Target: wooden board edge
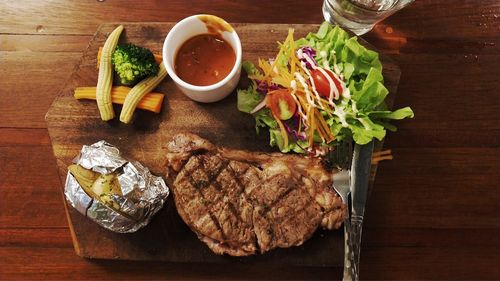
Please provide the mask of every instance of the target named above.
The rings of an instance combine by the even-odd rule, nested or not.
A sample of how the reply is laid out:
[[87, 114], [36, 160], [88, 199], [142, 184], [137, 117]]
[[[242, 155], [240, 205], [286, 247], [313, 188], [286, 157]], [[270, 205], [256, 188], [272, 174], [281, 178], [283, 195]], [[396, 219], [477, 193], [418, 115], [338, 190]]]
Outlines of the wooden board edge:
[[81, 249], [80, 244], [77, 238], [76, 234], [74, 230], [73, 222], [72, 222], [70, 214], [69, 215], [68, 205], [65, 198], [64, 189], [64, 185], [63, 183], [62, 190], [62, 198], [64, 203], [63, 203], [65, 211], [65, 215], [68, 223], [70, 234], [74, 250], [76, 254], [77, 255], [81, 257], [85, 257], [82, 252]]
[[[52, 144], [53, 142], [53, 137], [50, 129], [51, 115], [52, 110], [59, 97], [61, 96], [68, 85], [74, 78], [78, 71], [84, 59], [84, 55], [89, 49], [91, 45], [99, 31], [99, 28], [104, 24], [101, 24], [87, 44], [87, 46], [83, 50], [80, 58], [73, 68], [71, 74], [65, 81], [55, 97], [52, 102], [49, 108], [44, 117], [45, 121], [48, 126], [47, 131], [48, 129], [49, 138]], [[85, 257], [84, 256], [81, 249], [80, 244], [77, 238], [68, 208], [68, 205], [66, 201], [64, 192], [65, 184], [65, 173], [61, 175], [61, 167], [59, 162], [56, 158], [56, 163], [60, 184], [60, 189], [65, 212], [66, 220], [67, 220], [70, 234], [74, 250], [76, 254], [81, 257]], [[53, 145], [51, 145], [53, 155], [56, 156]]]

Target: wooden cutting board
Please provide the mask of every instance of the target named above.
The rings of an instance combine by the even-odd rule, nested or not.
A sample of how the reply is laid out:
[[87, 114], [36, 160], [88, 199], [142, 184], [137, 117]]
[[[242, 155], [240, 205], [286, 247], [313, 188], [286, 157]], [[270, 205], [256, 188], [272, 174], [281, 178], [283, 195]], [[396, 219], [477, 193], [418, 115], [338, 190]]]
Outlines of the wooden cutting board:
[[[165, 146], [172, 136], [179, 132], [194, 132], [218, 145], [254, 151], [273, 151], [268, 145], [267, 133], [256, 135], [253, 116], [237, 111], [235, 92], [222, 101], [211, 104], [196, 103], [185, 97], [168, 77], [162, 83], [156, 91], [166, 94], [162, 112], [155, 114], [138, 110], [133, 125], [125, 125], [116, 120], [101, 122], [95, 101], [78, 101], [73, 98], [73, 90], [80, 86], [95, 86], [97, 82], [96, 60], [98, 49], [117, 24], [104, 24], [99, 27], [66, 85], [53, 103], [46, 116], [50, 136], [63, 187], [68, 166], [83, 146], [104, 140], [119, 147], [124, 155], [139, 161], [157, 175], [163, 175], [165, 170]], [[138, 260], [155, 260], [175, 262], [215, 262], [261, 264], [278, 264], [312, 266], [343, 266], [343, 231], [319, 231], [301, 246], [288, 249], [278, 249], [262, 255], [242, 258], [214, 255], [189, 229], [177, 214], [171, 195], [165, 206], [153, 219], [149, 225], [133, 234], [119, 234], [108, 231], [89, 220], [65, 203], [68, 220], [75, 249], [78, 255], [88, 258]], [[256, 62], [258, 57], [267, 58], [274, 57], [278, 49], [276, 42], [285, 40], [288, 28], [295, 28], [295, 39], [317, 30], [318, 25], [233, 24], [242, 41], [244, 59]], [[149, 48], [156, 53], [161, 53], [163, 40], [174, 23], [126, 23], [120, 42], [130, 42]], [[386, 87], [395, 95], [400, 75], [399, 66], [381, 53]], [[115, 111], [120, 112], [120, 106], [115, 106]], [[372, 48], [367, 43], [360, 39], [362, 43]]]

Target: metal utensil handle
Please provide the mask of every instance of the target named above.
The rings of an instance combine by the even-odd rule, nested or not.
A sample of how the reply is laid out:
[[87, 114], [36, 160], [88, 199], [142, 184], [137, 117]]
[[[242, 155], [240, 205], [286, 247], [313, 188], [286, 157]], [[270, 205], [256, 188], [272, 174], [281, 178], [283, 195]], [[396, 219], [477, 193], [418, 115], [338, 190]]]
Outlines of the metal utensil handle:
[[350, 222], [349, 213], [348, 216], [344, 221], [344, 262], [343, 281], [352, 281], [353, 279], [354, 274], [353, 261], [353, 254], [350, 235], [351, 235], [351, 226]]
[[353, 266], [352, 264], [353, 272], [353, 280], [358, 281], [359, 279], [359, 265], [361, 245], [362, 231], [363, 220], [363, 216], [353, 215], [351, 219], [351, 226], [350, 224], [351, 232], [350, 239], [352, 250], [352, 258]]

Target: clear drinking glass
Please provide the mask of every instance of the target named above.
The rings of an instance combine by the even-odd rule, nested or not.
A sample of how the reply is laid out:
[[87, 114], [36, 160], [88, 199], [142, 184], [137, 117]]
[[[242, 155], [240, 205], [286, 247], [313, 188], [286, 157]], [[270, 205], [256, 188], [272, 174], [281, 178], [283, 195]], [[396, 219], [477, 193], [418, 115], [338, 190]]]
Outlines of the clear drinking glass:
[[331, 23], [339, 25], [350, 30], [357, 35], [361, 35], [371, 30], [376, 23], [386, 18], [414, 1], [412, 0], [324, 0], [323, 7], [323, 14], [325, 19]]

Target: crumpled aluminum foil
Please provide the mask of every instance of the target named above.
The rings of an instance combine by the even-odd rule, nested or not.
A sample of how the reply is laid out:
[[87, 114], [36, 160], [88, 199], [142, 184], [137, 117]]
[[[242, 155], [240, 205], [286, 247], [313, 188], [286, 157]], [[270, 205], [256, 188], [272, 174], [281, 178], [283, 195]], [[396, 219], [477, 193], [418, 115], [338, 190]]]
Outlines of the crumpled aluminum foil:
[[116, 171], [123, 196], [112, 195], [114, 200], [119, 203], [119, 211], [113, 209], [89, 196], [81, 186], [73, 175], [68, 170], [65, 186], [65, 196], [70, 205], [84, 215], [105, 228], [115, 232], [124, 233], [134, 232], [148, 224], [155, 213], [161, 209], [169, 194], [169, 189], [162, 178], [152, 175], [148, 169], [136, 161], [128, 161], [120, 156], [119, 149], [103, 140], [89, 146], [84, 146], [73, 162], [85, 168], [101, 174], [108, 174]]

